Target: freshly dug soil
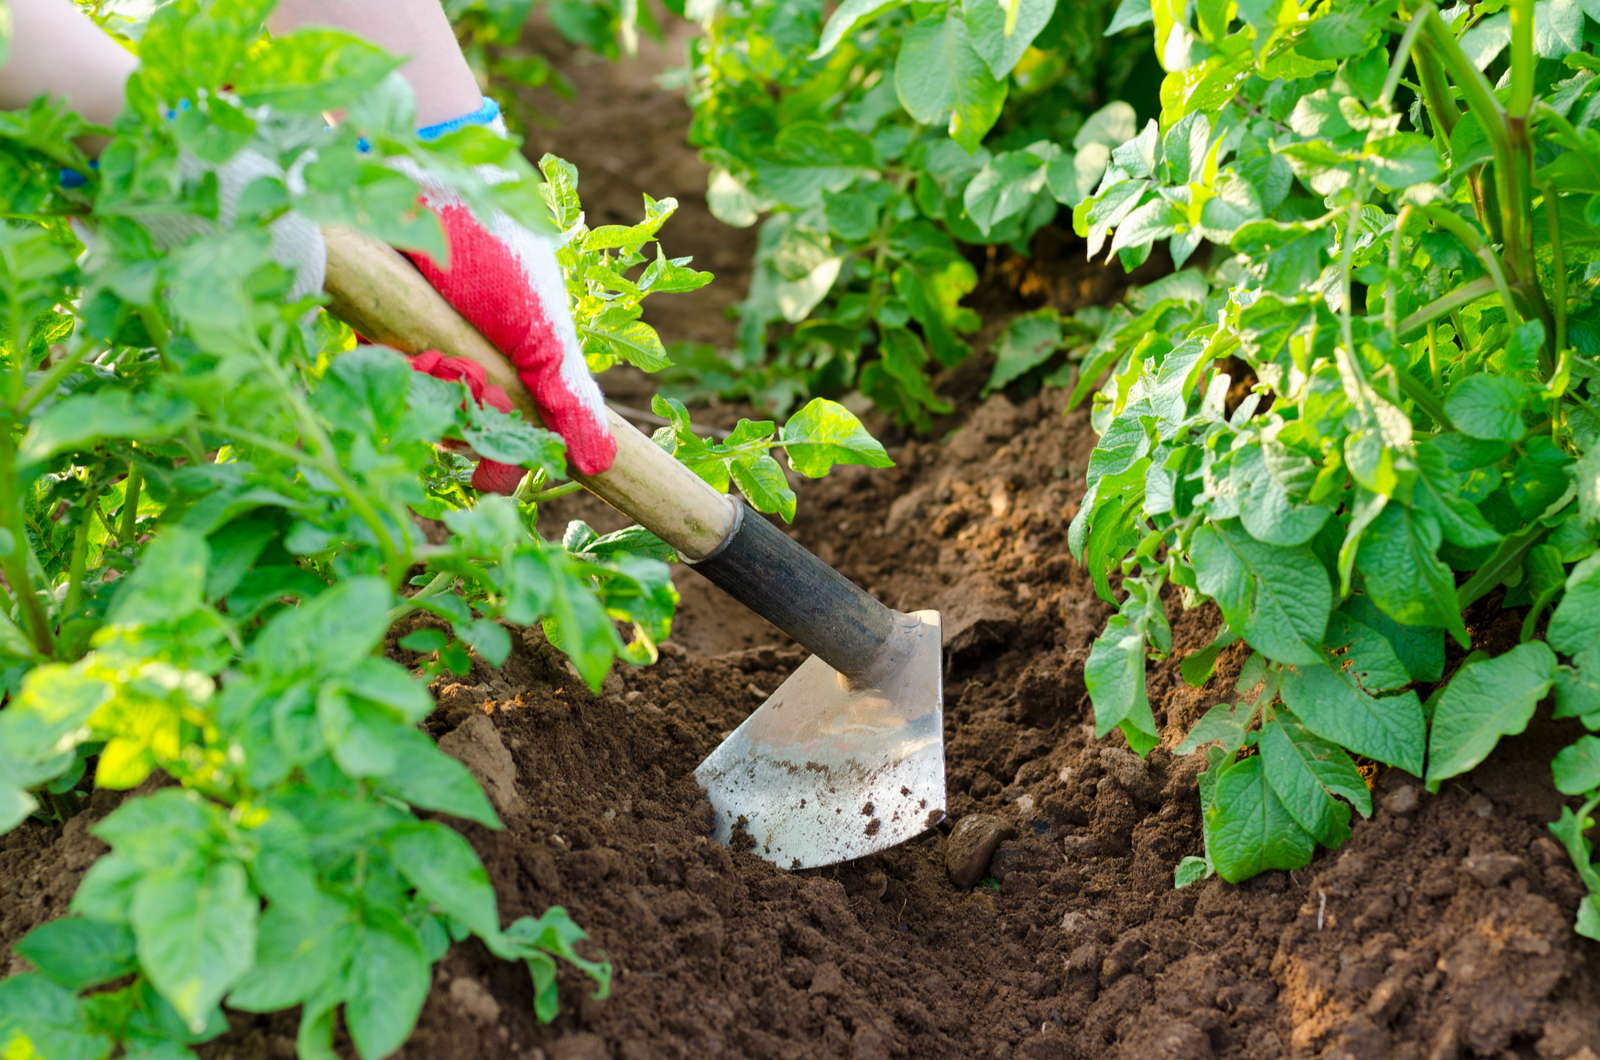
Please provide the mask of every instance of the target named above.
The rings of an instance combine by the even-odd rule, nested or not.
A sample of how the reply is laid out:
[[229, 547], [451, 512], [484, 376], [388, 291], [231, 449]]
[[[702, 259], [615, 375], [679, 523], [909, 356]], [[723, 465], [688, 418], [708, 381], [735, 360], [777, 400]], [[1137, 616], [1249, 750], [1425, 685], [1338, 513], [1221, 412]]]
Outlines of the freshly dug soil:
[[[1141, 761], [1117, 739], [1093, 741], [1081, 666], [1106, 610], [1064, 548], [1091, 434], [1082, 412], [1063, 416], [1056, 392], [1017, 404], [996, 396], [946, 442], [900, 446], [894, 471], [844, 472], [805, 495], [797, 536], [896, 607], [939, 607], [947, 618], [947, 733], [952, 823], [987, 813], [1008, 831], [972, 889], [953, 886], [945, 869], [948, 825], [886, 854], [831, 868], [791, 874], [709, 840], [709, 810], [691, 770], [803, 657], [774, 634], [772, 646], [706, 655], [668, 647], [658, 667], [615, 674], [599, 697], [587, 692], [539, 635], [525, 633], [507, 666], [441, 685], [432, 728], [485, 782], [507, 822], [503, 832], [463, 825], [491, 872], [506, 919], [565, 905], [617, 967], [614, 996], [593, 1002], [578, 976], [563, 972], [563, 1014], [549, 1027], [535, 1023], [526, 973], [466, 944], [445, 959], [407, 1057], [1067, 1057], [1588, 1057], [1600, 1046], [1599, 952], [1569, 928], [1582, 888], [1544, 826], [1559, 810], [1546, 778], [1550, 727], [1507, 743], [1485, 768], [1429, 797], [1411, 779], [1387, 770], [1377, 778], [1378, 809], [1343, 849], [1296, 873], [1272, 873], [1237, 888], [1215, 880], [1173, 891], [1172, 867], [1201, 846], [1193, 776], [1200, 763], [1159, 750]], [[82, 828], [96, 808], [58, 837], [24, 826], [0, 846], [10, 900], [0, 906], [0, 943], [60, 909], [98, 846]], [[1167, 662], [1152, 668], [1151, 689], [1168, 748], [1228, 687], [1228, 672], [1197, 692]], [[242, 1026], [208, 1055], [243, 1058], [292, 1055], [292, 1018], [280, 1017]], [[698, 604], [680, 619], [705, 642], [746, 619]], [[1173, 609], [1180, 654], [1209, 640], [1215, 617]]]
[[[1347, 847], [1296, 873], [1274, 872], [1238, 887], [1213, 880], [1174, 891], [1173, 867], [1201, 847], [1194, 757], [1168, 753], [1201, 713], [1230, 694], [1236, 650], [1205, 690], [1184, 685], [1172, 660], [1151, 666], [1150, 687], [1164, 746], [1142, 761], [1117, 738], [1094, 741], [1082, 663], [1108, 612], [1065, 547], [1093, 437], [1084, 413], [1065, 414], [1060, 393], [984, 401], [948, 438], [895, 445], [893, 471], [845, 470], [803, 491], [797, 537], [892, 606], [944, 611], [950, 822], [895, 851], [842, 866], [792, 874], [709, 840], [709, 806], [691, 776], [694, 766], [804, 658], [791, 644], [686, 572], [678, 636], [653, 669], [617, 673], [593, 696], [537, 633], [523, 633], [507, 666], [440, 685], [430, 729], [483, 780], [507, 824], [502, 832], [461, 825], [486, 862], [507, 919], [564, 905], [617, 968], [613, 997], [595, 1002], [576, 973], [562, 971], [563, 1013], [549, 1027], [535, 1022], [527, 974], [469, 943], [449, 953], [406, 1056], [420, 1058], [883, 1057], [1407, 1057], [1600, 1057], [1600, 948], [1570, 931], [1582, 886], [1545, 827], [1561, 806], [1548, 781], [1548, 758], [1564, 732], [1546, 723], [1503, 746], [1485, 767], [1432, 795], [1393, 770], [1378, 774], [1374, 819], [1357, 823]], [[666, 96], [625, 79], [582, 127], [593, 147], [565, 138], [558, 146], [588, 173], [615, 172], [654, 194], [679, 193], [690, 214], [700, 173], [682, 159], [682, 120], [652, 101]], [[22, 967], [8, 949], [31, 925], [61, 913], [80, 875], [103, 847], [85, 831], [115, 800], [104, 795], [60, 833], [28, 824], [0, 840], [0, 974]], [[206, 1055], [246, 1060], [293, 1055], [293, 1014], [241, 1023]], [[671, 252], [715, 255], [732, 245], [704, 220], [666, 230]], [[1177, 657], [1210, 641], [1217, 619], [1208, 609], [1182, 613], [1172, 601]], [[724, 300], [679, 322], [697, 338], [715, 339]], [[596, 125], [595, 114], [633, 115], [636, 107], [660, 107], [619, 137]], [[947, 856], [974, 873], [975, 887], [952, 884]], [[605, 89], [579, 69], [580, 107]], [[737, 255], [727, 254], [722, 284], [738, 292]], [[617, 157], [595, 165], [581, 151]]]

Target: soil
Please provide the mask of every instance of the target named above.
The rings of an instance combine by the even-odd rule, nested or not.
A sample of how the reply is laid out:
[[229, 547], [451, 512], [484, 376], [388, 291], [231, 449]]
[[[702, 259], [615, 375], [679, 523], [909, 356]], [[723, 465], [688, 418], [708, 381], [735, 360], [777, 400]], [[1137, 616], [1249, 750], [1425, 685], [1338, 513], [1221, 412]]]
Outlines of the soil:
[[[617, 968], [613, 996], [593, 1001], [577, 974], [562, 972], [563, 1013], [548, 1027], [534, 1021], [528, 978], [474, 944], [458, 945], [436, 969], [435, 989], [404, 1056], [417, 1058], [890, 1057], [1366, 1058], [1543, 1057], [1593, 1059], [1600, 1054], [1600, 948], [1570, 930], [1582, 885], [1545, 827], [1561, 807], [1546, 778], [1550, 753], [1566, 732], [1547, 722], [1504, 744], [1485, 767], [1431, 795], [1394, 770], [1376, 776], [1376, 810], [1342, 849], [1295, 873], [1273, 872], [1237, 887], [1213, 879], [1174, 891], [1173, 867], [1201, 847], [1195, 757], [1168, 752], [1205, 709], [1229, 694], [1239, 655], [1231, 649], [1206, 689], [1189, 688], [1170, 661], [1151, 666], [1150, 693], [1165, 740], [1146, 760], [1115, 738], [1096, 742], [1082, 673], [1091, 640], [1109, 613], [1064, 543], [1093, 438], [1086, 416], [1054, 392], [982, 402], [948, 438], [897, 443], [893, 471], [846, 470], [803, 491], [795, 536], [894, 607], [942, 609], [948, 642], [945, 688], [950, 820], [882, 856], [794, 874], [708, 839], [710, 808], [690, 772], [804, 657], [794, 646], [687, 574], [679, 634], [654, 668], [615, 673], [595, 696], [536, 632], [523, 632], [506, 667], [439, 684], [431, 731], [483, 779], [507, 825], [501, 832], [460, 824], [487, 864], [507, 919], [564, 905]], [[0, 842], [0, 947], [61, 909], [100, 847], [85, 828], [112, 803], [101, 797], [60, 834], [25, 825]], [[292, 1055], [293, 1015], [242, 1023], [207, 1055], [245, 1060]], [[630, 180], [652, 151], [681, 153], [682, 113], [652, 140], [593, 134]], [[1171, 602], [1177, 657], [1210, 641], [1216, 615]], [[974, 887], [952, 884], [945, 857], [993, 848]], [[988, 837], [949, 837], [962, 820], [983, 814]], [[692, 201], [696, 184], [662, 186], [639, 184]], [[673, 231], [673, 253], [702, 253]], [[599, 90], [578, 77], [582, 102]]]

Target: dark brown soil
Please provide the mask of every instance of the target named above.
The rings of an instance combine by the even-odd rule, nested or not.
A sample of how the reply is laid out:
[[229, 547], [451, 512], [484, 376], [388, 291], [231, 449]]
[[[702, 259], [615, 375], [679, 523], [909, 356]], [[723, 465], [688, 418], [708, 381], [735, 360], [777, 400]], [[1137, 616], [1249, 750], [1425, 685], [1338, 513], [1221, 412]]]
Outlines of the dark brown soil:
[[[565, 905], [617, 967], [614, 996], [593, 1002], [577, 976], [563, 972], [563, 1014], [549, 1027], [535, 1023], [527, 975], [466, 944], [443, 960], [408, 1058], [885, 1057], [1383, 1057], [1596, 1057], [1600, 1049], [1600, 949], [1570, 931], [1581, 884], [1544, 827], [1560, 807], [1548, 784], [1549, 727], [1507, 743], [1486, 767], [1430, 796], [1392, 770], [1379, 775], [1375, 818], [1357, 824], [1348, 846], [1296, 873], [1272, 873], [1236, 888], [1215, 880], [1174, 891], [1173, 866], [1201, 849], [1194, 757], [1135, 756], [1117, 739], [1095, 742], [1082, 673], [1090, 642], [1108, 613], [1064, 544], [1093, 437], [1086, 419], [1051, 392], [1027, 400], [990, 399], [950, 438], [898, 445], [894, 471], [845, 471], [803, 493], [797, 537], [895, 607], [942, 609], [947, 629], [946, 723], [951, 823], [890, 853], [833, 868], [791, 874], [708, 839], [709, 807], [690, 775], [695, 765], [802, 660], [800, 652], [687, 574], [679, 640], [653, 669], [618, 673], [592, 696], [536, 633], [523, 635], [507, 667], [439, 686], [432, 731], [483, 778], [507, 822], [503, 832], [463, 826], [493, 876], [505, 919]], [[27, 825], [0, 841], [0, 946], [59, 911], [99, 847], [83, 830], [100, 805], [58, 835]], [[1169, 661], [1152, 667], [1151, 694], [1170, 749], [1204, 709], [1228, 694], [1231, 656], [1208, 689], [1189, 689]], [[954, 887], [945, 869], [950, 824], [981, 811], [1009, 828], [976, 888]], [[242, 1026], [208, 1055], [244, 1059], [292, 1055], [292, 1017]], [[1216, 618], [1172, 605], [1179, 655], [1209, 641]]]

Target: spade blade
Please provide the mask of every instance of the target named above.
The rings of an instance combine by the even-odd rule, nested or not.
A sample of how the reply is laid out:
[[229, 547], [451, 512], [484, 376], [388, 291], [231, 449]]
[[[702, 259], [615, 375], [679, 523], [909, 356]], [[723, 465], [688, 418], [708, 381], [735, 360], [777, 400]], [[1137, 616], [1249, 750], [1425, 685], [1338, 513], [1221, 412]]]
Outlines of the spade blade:
[[816, 656], [810, 658], [696, 768], [695, 777], [707, 791], [715, 812], [715, 837], [726, 845], [751, 845], [755, 854], [788, 870], [821, 866], [870, 855], [915, 837], [943, 819], [946, 797], [942, 718], [942, 638], [939, 612], [924, 611], [902, 616], [893, 659], [868, 681], [850, 682]]

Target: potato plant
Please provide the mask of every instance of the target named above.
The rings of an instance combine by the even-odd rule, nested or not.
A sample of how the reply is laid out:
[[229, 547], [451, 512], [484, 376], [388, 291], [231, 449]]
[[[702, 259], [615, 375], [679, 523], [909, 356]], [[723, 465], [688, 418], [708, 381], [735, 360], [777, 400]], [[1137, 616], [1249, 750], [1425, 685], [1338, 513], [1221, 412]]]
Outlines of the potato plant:
[[707, 351], [687, 359], [688, 387], [731, 390], [783, 409], [809, 394], [859, 390], [904, 423], [923, 428], [952, 405], [932, 387], [933, 374], [968, 358], [979, 317], [964, 302], [979, 278], [965, 248], [1001, 244], [1025, 250], [1032, 235], [1097, 185], [1111, 146], [1134, 133], [1134, 108], [1119, 99], [1144, 53], [1127, 34], [1105, 39], [1110, 2], [943, 0], [916, 3], [731, 0], [689, 7], [702, 24], [691, 54], [692, 141], [712, 168], [708, 197], [714, 214], [735, 226], [760, 225], [755, 274], [741, 313], [738, 346], [727, 358]]
[[[291, 297], [292, 276], [273, 259], [269, 224], [289, 210], [439, 254], [443, 237], [396, 158], [454, 185], [468, 200], [568, 234], [561, 258], [590, 365], [665, 363], [640, 305], [650, 293], [692, 290], [711, 278], [652, 246], [676, 204], [648, 199], [638, 226], [585, 226], [573, 167], [549, 157], [538, 174], [509, 143], [479, 128], [420, 144], [397, 59], [358, 39], [325, 29], [264, 37], [270, 2], [177, 0], [133, 28], [142, 61], [115, 129], [97, 130], [49, 98], [0, 119], [0, 678], [0, 830], [65, 820], [93, 789], [133, 792], [91, 829], [110, 846], [72, 895], [69, 915], [36, 928], [16, 948], [35, 970], [0, 980], [0, 1053], [9, 1058], [181, 1057], [228, 1028], [224, 1007], [249, 1013], [300, 1007], [299, 1054], [331, 1057], [338, 1020], [363, 1058], [390, 1054], [410, 1035], [443, 952], [468, 935], [530, 972], [540, 1020], [556, 1014], [558, 960], [609, 989], [610, 965], [577, 949], [585, 934], [559, 908], [505, 922], [477, 854], [439, 815], [501, 826], [478, 782], [416, 726], [433, 709], [426, 674], [506, 660], [513, 626], [539, 626], [596, 688], [615, 660], [650, 662], [677, 603], [662, 544], [637, 528], [602, 537], [577, 523], [559, 543], [536, 532], [539, 505], [572, 489], [557, 436], [476, 404], [463, 386], [413, 372], [398, 352], [365, 344], [318, 310], [320, 294]], [[783, 429], [757, 424], [723, 460], [720, 484], [757, 482], [756, 503], [792, 514], [771, 449], [787, 445], [797, 471], [816, 476], [838, 462], [886, 463], [883, 451], [840, 406], [821, 401]], [[441, 440], [529, 470], [514, 498], [475, 494], [469, 456]], [[262, 156], [265, 174], [224, 203], [214, 169], [247, 149]], [[429, 620], [402, 643], [434, 657], [421, 678], [385, 654], [392, 626], [420, 613]], [[111, 137], [94, 167], [74, 143], [95, 131]], [[510, 178], [489, 188], [473, 174], [491, 162]], [[440, 520], [449, 534], [430, 544], [417, 517]], [[697, 442], [682, 415], [673, 444]]]
[[[1248, 652], [1235, 699], [1208, 712], [1178, 749], [1206, 747], [1210, 765], [1201, 778], [1206, 850], [1179, 868], [1180, 883], [1214, 872], [1229, 880], [1306, 864], [1318, 847], [1337, 847], [1372, 803], [1350, 756], [1359, 754], [1439, 784], [1480, 764], [1503, 737], [1522, 732], [1548, 695], [1557, 714], [1600, 728], [1600, 404], [1600, 309], [1595, 298], [1600, 144], [1596, 6], [1571, 0], [1496, 0], [1444, 9], [1411, 0], [1125, 2], [1118, 19], [1150, 24], [1165, 69], [1159, 118], [1113, 149], [1104, 178], [1074, 216], [1091, 249], [1136, 265], [1160, 244], [1178, 261], [1210, 259], [1147, 287], [1112, 318], [1083, 359], [1076, 397], [1110, 375], [1093, 400], [1098, 443], [1070, 540], [1118, 611], [1094, 646], [1085, 671], [1101, 734], [1117, 729], [1141, 752], [1160, 739], [1145, 691], [1146, 658], [1172, 650], [1164, 600], [1215, 603], [1224, 621], [1218, 641], [1181, 662], [1188, 680], [1204, 683], [1223, 647], [1242, 640]], [[1586, 736], [1555, 759], [1556, 785], [1588, 801], [1554, 825], [1591, 887], [1577, 929], [1600, 938], [1600, 881], [1585, 834], [1600, 791], [1600, 739]], [[1521, 616], [1508, 637], [1504, 610]]]

